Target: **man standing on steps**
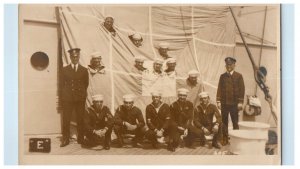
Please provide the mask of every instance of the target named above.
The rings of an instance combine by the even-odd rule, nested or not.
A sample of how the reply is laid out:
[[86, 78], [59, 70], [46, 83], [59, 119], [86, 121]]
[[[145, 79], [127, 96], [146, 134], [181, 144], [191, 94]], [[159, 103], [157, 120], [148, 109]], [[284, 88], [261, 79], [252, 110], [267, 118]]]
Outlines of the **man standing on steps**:
[[222, 120], [223, 126], [223, 145], [229, 144], [228, 143], [228, 115], [230, 114], [231, 119], [233, 124], [233, 129], [239, 129], [238, 122], [238, 111], [241, 110], [243, 105], [245, 92], [245, 87], [243, 77], [240, 73], [234, 71], [235, 67], [236, 59], [232, 57], [227, 57], [226, 59], [225, 57], [226, 69], [227, 71], [221, 75], [219, 80], [216, 99], [218, 108], [221, 109]]

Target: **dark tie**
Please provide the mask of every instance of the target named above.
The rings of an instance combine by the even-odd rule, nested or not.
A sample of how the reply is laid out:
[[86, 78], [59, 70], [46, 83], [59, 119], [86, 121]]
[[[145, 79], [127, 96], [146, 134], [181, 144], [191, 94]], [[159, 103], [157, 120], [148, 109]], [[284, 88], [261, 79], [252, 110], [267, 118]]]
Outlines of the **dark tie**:
[[74, 65], [73, 68], [74, 72], [76, 72], [76, 65]]

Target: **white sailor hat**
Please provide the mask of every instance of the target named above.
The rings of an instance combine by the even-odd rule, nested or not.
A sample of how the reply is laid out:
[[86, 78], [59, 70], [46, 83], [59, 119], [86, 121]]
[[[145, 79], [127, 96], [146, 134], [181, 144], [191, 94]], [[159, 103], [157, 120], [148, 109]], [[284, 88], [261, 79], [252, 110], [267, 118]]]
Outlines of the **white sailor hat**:
[[188, 75], [191, 77], [197, 77], [199, 74], [200, 73], [196, 70], [192, 70], [188, 72]]
[[133, 102], [134, 100], [134, 95], [132, 94], [127, 94], [123, 96], [123, 101], [128, 102]]
[[158, 58], [156, 58], [154, 62], [154, 63], [161, 64], [162, 65], [164, 61], [162, 59]]
[[144, 57], [140, 55], [141, 56], [136, 56], [135, 59], [135, 61], [140, 62], [144, 62], [145, 58]]
[[150, 95], [155, 96], [162, 96], [162, 92], [160, 91], [154, 91], [150, 93], [152, 94]]
[[207, 92], [201, 92], [201, 94], [200, 92], [198, 96], [201, 98], [208, 97], [209, 96]]
[[99, 52], [94, 52], [90, 54], [92, 59], [97, 58], [102, 58], [101, 55], [101, 53]]
[[142, 38], [142, 36], [138, 33], [134, 33], [132, 36], [133, 39], [136, 40], [141, 40]]
[[177, 90], [178, 92], [178, 94], [185, 95], [187, 95], [189, 91], [190, 90], [188, 90], [184, 88], [181, 88]]
[[169, 48], [169, 43], [165, 42], [161, 42], [159, 45], [160, 48], [167, 49]]
[[111, 15], [107, 15], [106, 14], [105, 19], [110, 18], [112, 18], [114, 21], [114, 17]]
[[93, 95], [92, 98], [93, 101], [103, 101], [104, 97], [103, 95], [99, 94], [97, 95]]
[[172, 57], [168, 58], [166, 62], [167, 64], [170, 63], [176, 63], [176, 59]]

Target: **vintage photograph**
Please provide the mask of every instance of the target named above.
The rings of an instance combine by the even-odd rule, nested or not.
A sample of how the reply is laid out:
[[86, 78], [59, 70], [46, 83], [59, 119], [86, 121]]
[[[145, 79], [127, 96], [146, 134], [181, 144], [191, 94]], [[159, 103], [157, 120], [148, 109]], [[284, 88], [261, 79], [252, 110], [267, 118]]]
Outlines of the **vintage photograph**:
[[281, 142], [280, 30], [280, 4], [243, 5], [169, 4], [132, 4], [128, 5], [96, 4], [19, 4], [19, 164], [277, 164], [281, 164]]

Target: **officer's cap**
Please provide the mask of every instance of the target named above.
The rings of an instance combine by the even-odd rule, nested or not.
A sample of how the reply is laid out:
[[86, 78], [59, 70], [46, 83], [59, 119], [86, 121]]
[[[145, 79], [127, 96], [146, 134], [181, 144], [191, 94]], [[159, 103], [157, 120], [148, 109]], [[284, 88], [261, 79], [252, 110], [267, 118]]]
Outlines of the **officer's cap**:
[[232, 57], [226, 57], [225, 59], [225, 63], [228, 65], [230, 65], [236, 63], [236, 59]]
[[78, 53], [79, 53], [81, 49], [79, 48], [72, 48], [67, 51], [71, 54], [75, 53], [73, 54]]

